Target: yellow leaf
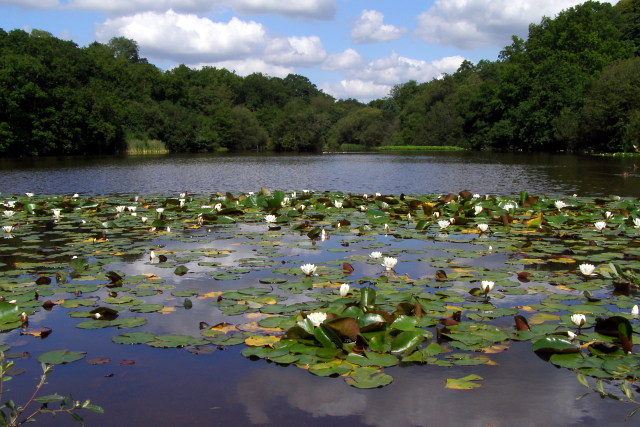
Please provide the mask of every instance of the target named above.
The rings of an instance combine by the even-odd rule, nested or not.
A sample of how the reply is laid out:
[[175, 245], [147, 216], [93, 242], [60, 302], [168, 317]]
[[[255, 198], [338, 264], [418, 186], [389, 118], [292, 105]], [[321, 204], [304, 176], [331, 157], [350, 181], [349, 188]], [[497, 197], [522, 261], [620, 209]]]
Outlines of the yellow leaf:
[[245, 339], [245, 344], [249, 346], [271, 346], [276, 342], [280, 341], [280, 338], [275, 336], [253, 336]]
[[157, 312], [164, 315], [169, 314], [176, 311], [177, 310], [173, 307], [163, 307], [162, 309]]
[[547, 321], [556, 321], [560, 320], [560, 316], [552, 314], [546, 313], [535, 313], [527, 322], [531, 325], [541, 324]]
[[506, 351], [509, 347], [506, 345], [497, 344], [482, 348], [479, 350], [484, 353], [491, 354], [495, 354], [500, 353]]
[[574, 291], [575, 289], [576, 288], [571, 288], [563, 285], [559, 285], [555, 287], [557, 288], [556, 289], [567, 291]]
[[526, 311], [528, 312], [535, 311], [532, 307], [528, 306], [517, 306], [516, 308], [520, 310]]
[[537, 228], [541, 226], [542, 222], [543, 214], [544, 213], [540, 212], [524, 222], [525, 225], [529, 227], [533, 227]]
[[550, 262], [561, 263], [573, 263], [577, 262], [573, 259], [564, 257], [559, 257], [561, 258], [555, 258], [549, 259]]
[[215, 298], [222, 294], [224, 292], [220, 291], [213, 291], [202, 295], [200, 295], [196, 298], [199, 300], [210, 298]]
[[485, 364], [491, 366], [498, 366], [499, 364], [499, 363], [489, 359]]
[[235, 325], [223, 322], [213, 326], [209, 328], [210, 330], [219, 331], [225, 333], [238, 331], [238, 329]]

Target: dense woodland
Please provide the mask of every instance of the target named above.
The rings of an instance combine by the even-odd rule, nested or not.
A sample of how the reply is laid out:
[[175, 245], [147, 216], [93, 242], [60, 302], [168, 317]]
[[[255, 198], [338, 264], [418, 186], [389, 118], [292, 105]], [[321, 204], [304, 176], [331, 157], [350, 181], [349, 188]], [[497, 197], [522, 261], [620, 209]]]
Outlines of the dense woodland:
[[622, 0], [615, 5], [590, 1], [530, 26], [527, 41], [515, 37], [495, 61], [464, 62], [454, 74], [420, 84], [412, 80], [394, 87], [386, 98], [363, 104], [353, 100], [334, 100], [300, 74], [277, 78], [258, 73], [242, 77], [226, 70], [213, 68], [191, 69], [182, 65], [165, 72], [139, 56], [136, 41], [117, 37], [104, 44], [95, 42], [83, 48], [43, 31], [0, 30], [0, 156], [19, 156], [120, 153], [147, 140], [160, 141], [171, 152], [238, 151], [305, 151], [367, 149], [386, 145], [453, 146], [482, 150], [634, 152], [640, 150], [640, 0]]

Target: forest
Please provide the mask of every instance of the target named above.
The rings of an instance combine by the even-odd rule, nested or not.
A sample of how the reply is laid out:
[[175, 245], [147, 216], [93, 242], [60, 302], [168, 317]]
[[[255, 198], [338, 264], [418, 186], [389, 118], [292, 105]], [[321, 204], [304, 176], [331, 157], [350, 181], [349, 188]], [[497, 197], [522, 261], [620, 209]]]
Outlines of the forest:
[[143, 151], [145, 146], [172, 152], [369, 150], [385, 146], [452, 146], [475, 150], [600, 152], [640, 152], [640, 0], [621, 0], [615, 5], [589, 1], [530, 25], [527, 40], [514, 36], [495, 61], [463, 62], [456, 72], [424, 83], [409, 81], [395, 86], [386, 97], [363, 104], [355, 100], [337, 100], [318, 89], [307, 77], [291, 74], [283, 78], [256, 73], [243, 77], [227, 70], [208, 67], [193, 69], [183, 65], [164, 71], [140, 57], [136, 41], [118, 36], [105, 44], [95, 42], [83, 47], [40, 30], [0, 30], [0, 155], [9, 157], [110, 154]]

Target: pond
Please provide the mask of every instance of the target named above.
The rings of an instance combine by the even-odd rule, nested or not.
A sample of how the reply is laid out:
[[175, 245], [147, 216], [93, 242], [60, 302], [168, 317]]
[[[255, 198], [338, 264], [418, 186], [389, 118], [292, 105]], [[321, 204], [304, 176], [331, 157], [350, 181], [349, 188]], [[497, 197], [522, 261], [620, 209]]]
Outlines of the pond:
[[[103, 406], [105, 414], [79, 411], [88, 425], [183, 425], [220, 423], [232, 425], [541, 425], [628, 425], [624, 417], [637, 406], [592, 394], [576, 379], [579, 371], [593, 388], [601, 377], [605, 391], [625, 399], [619, 387], [629, 375], [637, 393], [640, 363], [637, 344], [625, 357], [621, 338], [606, 335], [595, 319], [617, 317], [620, 325], [640, 328], [630, 309], [638, 303], [636, 274], [639, 270], [638, 188], [632, 160], [586, 157], [440, 153], [432, 155], [346, 155], [250, 157], [226, 156], [27, 160], [1, 162], [0, 175], [3, 209], [14, 212], [0, 221], [16, 228], [0, 232], [1, 342], [19, 370], [4, 384], [5, 396], [21, 404], [29, 399], [40, 372], [38, 357], [54, 350], [66, 350], [81, 358], [69, 364], [55, 364], [40, 395], [62, 393]], [[551, 337], [567, 345], [557, 354], [532, 351], [536, 344]], [[70, 425], [68, 415], [35, 417], [48, 425]], [[14, 307], [29, 314], [28, 324], [4, 317]], [[326, 312], [330, 317], [319, 326], [310, 325], [309, 313]], [[515, 315], [526, 317], [531, 330], [516, 330]], [[589, 343], [605, 342], [614, 353], [605, 356]], [[358, 338], [345, 329], [346, 318], [357, 320]], [[398, 260], [388, 271], [374, 252]], [[572, 313], [587, 316], [581, 331], [571, 322]], [[480, 195], [463, 194], [443, 200], [438, 195], [466, 189]], [[594, 276], [581, 274], [580, 264], [595, 263]], [[483, 281], [496, 283], [485, 297], [480, 288]], [[314, 264], [318, 269], [307, 277], [301, 265]], [[341, 283], [350, 284], [348, 293], [340, 295]], [[259, 192], [261, 186], [288, 191]], [[477, 224], [488, 224], [489, 230], [481, 233]], [[605, 221], [602, 231], [593, 224]]]
[[71, 194], [158, 194], [230, 192], [258, 191], [261, 186], [282, 190], [307, 189], [360, 193], [417, 194], [458, 192], [465, 189], [486, 194], [512, 195], [524, 191], [534, 194], [624, 195], [640, 197], [640, 188], [633, 158], [621, 158], [531, 153], [436, 152], [425, 154], [337, 154], [315, 155], [181, 155], [86, 158], [78, 157], [36, 159], [0, 159], [0, 193]]

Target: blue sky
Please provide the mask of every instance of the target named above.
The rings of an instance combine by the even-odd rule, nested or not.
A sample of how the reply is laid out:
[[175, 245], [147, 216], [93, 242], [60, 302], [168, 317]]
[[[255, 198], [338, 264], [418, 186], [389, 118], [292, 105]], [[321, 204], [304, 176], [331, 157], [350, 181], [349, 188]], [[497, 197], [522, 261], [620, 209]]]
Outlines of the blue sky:
[[191, 67], [212, 66], [228, 68], [243, 76], [257, 71], [280, 78], [292, 73], [306, 76], [321, 89], [337, 98], [355, 98], [365, 102], [386, 96], [393, 85], [411, 80], [423, 82], [455, 71], [464, 58], [476, 62], [482, 59], [495, 60], [500, 50], [516, 35], [526, 38], [529, 23], [539, 23], [542, 16], [555, 16], [559, 11], [583, 2], [569, 0], [228, 0], [0, 0], [0, 27], [7, 31], [14, 29], [41, 29], [84, 46], [96, 40], [105, 43], [113, 36], [124, 36], [138, 41], [141, 56], [165, 70], [182, 63]]

